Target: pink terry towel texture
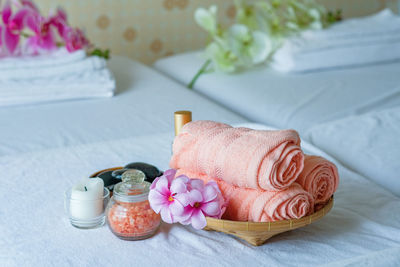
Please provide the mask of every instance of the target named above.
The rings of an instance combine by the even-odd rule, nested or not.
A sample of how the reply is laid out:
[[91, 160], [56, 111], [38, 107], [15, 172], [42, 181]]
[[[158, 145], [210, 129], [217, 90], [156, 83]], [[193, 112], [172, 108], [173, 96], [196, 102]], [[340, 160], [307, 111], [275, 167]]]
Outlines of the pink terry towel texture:
[[337, 167], [331, 162], [319, 156], [315, 156], [305, 155], [304, 169], [303, 170], [296, 181], [298, 183], [307, 191], [313, 196], [316, 205], [323, 204], [329, 200], [329, 199], [337, 189], [339, 181], [339, 177]]
[[234, 128], [226, 124], [209, 121], [195, 121], [187, 124], [183, 127], [180, 134], [175, 138], [173, 146], [173, 153], [170, 163], [171, 168], [189, 170], [195, 173], [222, 180], [233, 185], [245, 188], [263, 189], [271, 191], [284, 190], [293, 184], [304, 167], [304, 156], [300, 148], [300, 139], [298, 133], [293, 130], [282, 130], [278, 131], [256, 130], [245, 128]]
[[268, 222], [274, 221], [300, 218], [308, 215], [313, 212], [314, 205], [314, 201], [311, 195], [307, 192], [298, 184], [294, 183], [286, 189], [282, 191], [268, 191], [245, 188], [241, 188], [227, 183], [218, 179], [212, 179], [207, 176], [190, 172], [183, 170], [179, 170], [176, 176], [184, 174], [191, 178], [199, 178], [206, 182], [212, 180], [217, 183], [225, 199], [228, 203], [227, 208], [222, 218], [230, 220], [239, 221]]

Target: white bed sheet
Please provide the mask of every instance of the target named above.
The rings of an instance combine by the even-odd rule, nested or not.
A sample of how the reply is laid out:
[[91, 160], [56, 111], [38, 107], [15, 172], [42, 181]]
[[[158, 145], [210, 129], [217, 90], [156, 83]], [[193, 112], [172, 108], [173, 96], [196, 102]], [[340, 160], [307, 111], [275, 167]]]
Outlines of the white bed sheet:
[[116, 76], [117, 88], [116, 94], [113, 98], [58, 102], [22, 107], [0, 107], [0, 156], [57, 147], [64, 147], [80, 144], [125, 138], [132, 136], [150, 134], [173, 129], [173, 112], [182, 109], [192, 110], [194, 115], [193, 119], [207, 119], [214, 118], [229, 123], [240, 122], [244, 121], [243, 117], [235, 114], [205, 98], [187, 90], [175, 82], [153, 70], [139, 63], [120, 57], [114, 56], [109, 63], [109, 67]]
[[[302, 74], [283, 74], [262, 66], [242, 73], [236, 74], [211, 73], [200, 76], [195, 85], [195, 90], [253, 121], [264, 123], [281, 128], [294, 128], [302, 134], [310, 127], [319, 123], [341, 118], [350, 115], [360, 114], [372, 110], [379, 110], [389, 107], [400, 105], [400, 62], [386, 64]], [[199, 52], [191, 52], [162, 59], [156, 62], [154, 67], [179, 82], [186, 86], [204, 62]]]
[[[336, 194], [334, 207], [326, 217], [311, 225], [273, 237], [268, 244], [258, 247], [254, 247], [234, 237], [220, 233], [195, 230], [189, 226], [163, 224], [158, 233], [150, 239], [135, 242], [123, 241], [114, 236], [106, 226], [91, 230], [79, 230], [70, 225], [63, 211], [63, 191], [91, 172], [108, 167], [122, 165], [131, 161], [143, 161], [155, 164], [163, 169], [167, 169], [173, 135], [172, 130], [168, 132], [131, 137], [123, 139], [59, 148], [0, 157], [0, 164], [3, 179], [0, 189], [0, 262], [2, 266], [109, 266], [114, 265], [131, 266], [311, 266], [328, 264], [333, 266], [354, 265], [366, 263], [376, 266], [394, 266], [400, 262], [400, 199], [364, 178], [340, 166], [341, 183]], [[303, 142], [303, 146], [308, 153], [327, 155]]]
[[[194, 119], [211, 119], [232, 123], [246, 120], [189, 91], [143, 65], [121, 58], [115, 58], [109, 63], [116, 74], [118, 91], [117, 96], [111, 99], [92, 100], [58, 103], [27, 107], [13, 107], [0, 109], [0, 170], [2, 174], [2, 185], [0, 189], [0, 266], [107, 266], [111, 265], [166, 266], [203, 266], [268, 265], [272, 266], [332, 264], [338, 265], [380, 261], [386, 264], [395, 264], [399, 262], [400, 240], [400, 199], [357, 174], [340, 167], [342, 181], [337, 192], [334, 209], [321, 221], [309, 226], [272, 238], [269, 244], [259, 247], [253, 247], [238, 239], [221, 233], [200, 231], [184, 226], [163, 224], [158, 234], [152, 238], [144, 241], [130, 242], [119, 240], [105, 226], [94, 230], [78, 230], [70, 225], [63, 211], [63, 192], [82, 178], [97, 170], [134, 161], [145, 161], [164, 169], [168, 168], [173, 131], [173, 112], [177, 109], [191, 109], [194, 113]], [[312, 146], [302, 143], [308, 152], [316, 154], [323, 153]], [[259, 125], [250, 125], [255, 128], [264, 128]]]
[[334, 121], [321, 124], [310, 128], [305, 135], [310, 142], [342, 162], [342, 164], [364, 175], [376, 183], [382, 186], [400, 197], [400, 105], [399, 107], [378, 111], [371, 112], [357, 116], [352, 116]]

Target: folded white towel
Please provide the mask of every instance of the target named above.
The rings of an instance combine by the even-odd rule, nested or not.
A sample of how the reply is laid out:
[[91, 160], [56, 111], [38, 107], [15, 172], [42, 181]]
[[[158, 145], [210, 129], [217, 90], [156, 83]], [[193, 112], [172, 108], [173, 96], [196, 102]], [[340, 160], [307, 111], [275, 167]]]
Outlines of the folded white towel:
[[[90, 56], [92, 57], [87, 57], [77, 60], [63, 63], [59, 63], [51, 65], [39, 67], [24, 67], [12, 68], [4, 69], [0, 70], [0, 85], [3, 81], [14, 80], [31, 79], [52, 77], [57, 76], [61, 76], [74, 74], [78, 74], [85, 71], [93, 71], [107, 67], [105, 59], [94, 56]], [[38, 58], [37, 60], [39, 63], [41, 59]], [[19, 59], [22, 61], [24, 59]]]
[[4, 58], [0, 59], [0, 106], [21, 105], [52, 101], [89, 98], [106, 97], [113, 96], [115, 88], [115, 79], [108, 69], [104, 59], [95, 56], [87, 57], [83, 50], [70, 53], [63, 48], [45, 55], [9, 58]]
[[109, 97], [113, 96], [115, 88], [115, 80], [111, 72], [107, 68], [93, 72], [94, 71], [88, 71], [78, 74], [41, 79], [0, 82], [0, 106], [22, 105], [31, 104], [54, 101], [77, 99], [95, 98], [102, 97]]
[[271, 66], [275, 69], [286, 72], [300, 72], [339, 67], [348, 66], [355, 66], [369, 64], [378, 63], [400, 59], [400, 18], [389, 10], [384, 10], [374, 15], [362, 18], [347, 20], [336, 24], [326, 30], [312, 31], [308, 31], [304, 32], [298, 36], [290, 38], [284, 42], [283, 46], [275, 53]]
[[58, 50], [48, 53], [40, 55], [33, 56], [29, 56], [13, 57], [0, 58], [0, 71], [10, 69], [18, 69], [48, 67], [60, 65], [77, 61], [87, 58], [85, 50], [78, 50], [73, 52], [69, 52], [64, 48], [59, 48]]

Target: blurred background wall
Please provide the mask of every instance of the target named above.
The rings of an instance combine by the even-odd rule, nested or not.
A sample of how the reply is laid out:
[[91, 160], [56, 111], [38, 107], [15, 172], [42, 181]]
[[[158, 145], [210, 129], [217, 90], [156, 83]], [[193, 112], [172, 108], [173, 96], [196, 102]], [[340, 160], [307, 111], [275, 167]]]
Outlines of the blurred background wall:
[[[206, 35], [195, 23], [193, 19], [194, 10], [200, 6], [207, 7], [216, 3], [219, 7], [219, 18], [223, 24], [228, 24], [233, 21], [235, 10], [233, 6], [233, 0], [35, 0], [43, 12], [47, 12], [51, 9], [61, 5], [68, 13], [70, 24], [83, 28], [93, 43], [102, 48], [109, 48], [112, 54], [124, 55], [145, 63], [150, 64], [159, 58], [181, 52], [203, 48], [206, 42]], [[397, 12], [400, 3], [396, 0], [318, 0], [330, 10], [342, 9], [344, 18], [361, 16], [373, 13], [387, 7]]]

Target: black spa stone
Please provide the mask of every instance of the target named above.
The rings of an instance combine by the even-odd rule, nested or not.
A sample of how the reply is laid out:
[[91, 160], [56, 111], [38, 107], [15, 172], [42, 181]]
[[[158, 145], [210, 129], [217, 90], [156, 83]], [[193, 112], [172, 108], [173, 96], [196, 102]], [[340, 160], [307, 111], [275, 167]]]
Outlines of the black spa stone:
[[108, 189], [112, 191], [115, 184], [116, 184], [122, 181], [121, 180], [113, 176], [112, 173], [114, 171], [107, 171], [100, 173], [97, 177], [102, 179], [104, 182], [104, 186], [108, 188]]
[[146, 176], [146, 181], [152, 183], [155, 179], [163, 174], [158, 168], [150, 164], [145, 163], [141, 162], [133, 162], [135, 163], [130, 163], [125, 166], [124, 168], [127, 169], [136, 169], [142, 171]]

